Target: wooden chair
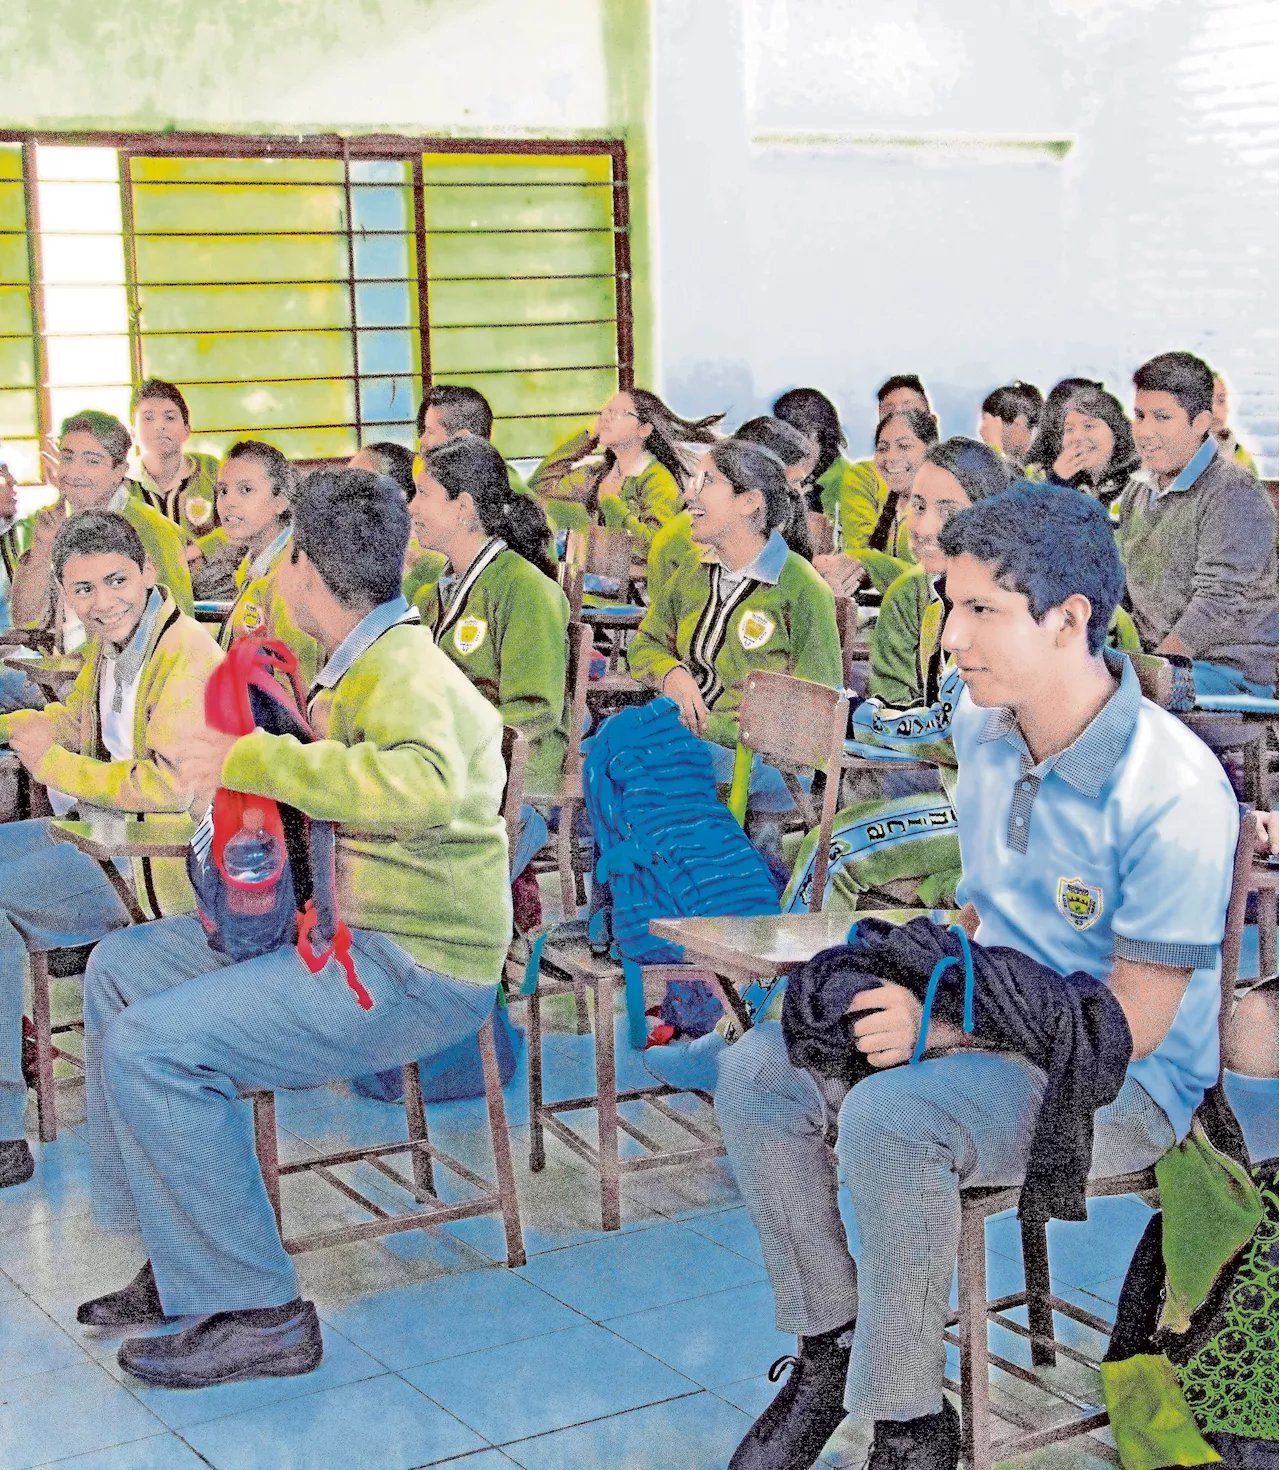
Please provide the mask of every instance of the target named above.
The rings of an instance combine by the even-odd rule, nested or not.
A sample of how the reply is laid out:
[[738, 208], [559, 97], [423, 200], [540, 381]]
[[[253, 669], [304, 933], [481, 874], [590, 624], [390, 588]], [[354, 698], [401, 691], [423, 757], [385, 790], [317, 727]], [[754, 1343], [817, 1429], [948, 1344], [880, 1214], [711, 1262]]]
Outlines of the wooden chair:
[[[958, 1309], [950, 1315], [945, 1338], [960, 1351], [960, 1382], [948, 1379], [946, 1384], [960, 1394], [964, 1456], [967, 1470], [990, 1470], [995, 1464], [1043, 1447], [1087, 1434], [1108, 1424], [1107, 1410], [1042, 1380], [1034, 1370], [1054, 1366], [1058, 1353], [1088, 1367], [1097, 1367], [1096, 1360], [1055, 1338], [1054, 1312], [1109, 1336], [1110, 1322], [1051, 1293], [1047, 1230], [1043, 1223], [1021, 1222], [1025, 1289], [993, 1300], [987, 1298], [985, 1224], [991, 1216], [1018, 1207], [1020, 1187], [970, 1188], [961, 1192], [961, 1228], [958, 1261]], [[1033, 1384], [1081, 1412], [1074, 1418], [993, 1441], [989, 1372], [991, 1364], [1025, 1383]], [[1225, 1037], [1234, 1001], [1248, 891], [1268, 880], [1253, 870], [1254, 824], [1251, 811], [1243, 806], [1222, 950], [1220, 1044]], [[1158, 1186], [1153, 1168], [1088, 1183], [1086, 1194], [1089, 1199], [1148, 1193]], [[1031, 1370], [991, 1351], [987, 1334], [991, 1322], [1031, 1342]], [[1009, 1316], [1009, 1310], [1026, 1306], [1026, 1326]]]
[[[250, 1090], [254, 1113], [255, 1144], [265, 1185], [286, 1250], [295, 1255], [318, 1248], [424, 1228], [495, 1212], [503, 1217], [509, 1267], [522, 1266], [526, 1260], [491, 1015], [479, 1030], [479, 1044], [497, 1182], [490, 1182], [430, 1142], [417, 1060], [402, 1065], [407, 1141], [351, 1148], [287, 1164], [280, 1163], [274, 1093], [268, 1090]], [[374, 1218], [368, 1221], [302, 1236], [286, 1236], [280, 1188], [282, 1176], [311, 1173], [362, 1207]], [[363, 1162], [407, 1192], [424, 1208], [394, 1215], [333, 1172], [337, 1167]], [[510, 846], [514, 847], [518, 828], [528, 750], [527, 740], [517, 730], [504, 729], [503, 750], [508, 772], [503, 808]], [[478, 1192], [478, 1196], [450, 1205], [437, 1196], [434, 1173], [437, 1164], [462, 1178]], [[389, 1156], [409, 1153], [413, 1177], [406, 1176], [386, 1162]]]

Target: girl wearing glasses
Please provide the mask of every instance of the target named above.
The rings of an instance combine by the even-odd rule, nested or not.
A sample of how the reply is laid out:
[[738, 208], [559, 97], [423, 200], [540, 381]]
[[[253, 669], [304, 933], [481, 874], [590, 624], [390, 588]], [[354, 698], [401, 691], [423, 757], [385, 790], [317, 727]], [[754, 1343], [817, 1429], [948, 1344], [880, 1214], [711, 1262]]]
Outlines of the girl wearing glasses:
[[582, 530], [594, 521], [612, 529], [626, 529], [648, 546], [655, 532], [679, 511], [683, 486], [692, 468], [684, 443], [713, 443], [712, 428], [724, 415], [712, 415], [694, 421], [681, 418], [651, 392], [637, 389], [616, 393], [603, 408], [592, 430], [584, 431], [557, 448], [530, 476], [530, 488], [541, 498], [553, 530]]

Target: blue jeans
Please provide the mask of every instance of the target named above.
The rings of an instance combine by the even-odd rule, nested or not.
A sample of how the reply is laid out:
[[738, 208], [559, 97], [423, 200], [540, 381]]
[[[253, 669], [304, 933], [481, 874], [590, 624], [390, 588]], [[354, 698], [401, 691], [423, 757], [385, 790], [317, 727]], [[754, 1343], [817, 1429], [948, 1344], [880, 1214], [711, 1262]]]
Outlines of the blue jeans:
[[9, 714], [22, 709], [38, 710], [44, 708], [47, 701], [39, 688], [20, 669], [0, 669], [0, 715]]
[[1260, 698], [1275, 697], [1275, 687], [1252, 682], [1233, 667], [1196, 659], [1192, 666], [1196, 696], [1249, 695]]
[[114, 889], [93, 858], [49, 836], [49, 819], [0, 824], [0, 1140], [22, 1138], [27, 1088], [21, 1072], [21, 1024], [26, 954], [91, 943], [128, 923], [128, 915]]
[[387, 935], [355, 930], [351, 947], [357, 975], [375, 1002], [362, 1011], [335, 961], [313, 976], [290, 947], [238, 964], [211, 949], [197, 919], [184, 915], [126, 929], [97, 946], [85, 983], [86, 1075], [94, 1212], [106, 1229], [140, 1230], [166, 1312], [181, 1315], [282, 1305], [298, 1296], [297, 1275], [283, 1247], [254, 1152], [251, 1105], [239, 1095], [249, 1088], [302, 1089], [438, 1054], [476, 1035], [493, 1008], [496, 985], [467, 983], [424, 969]]

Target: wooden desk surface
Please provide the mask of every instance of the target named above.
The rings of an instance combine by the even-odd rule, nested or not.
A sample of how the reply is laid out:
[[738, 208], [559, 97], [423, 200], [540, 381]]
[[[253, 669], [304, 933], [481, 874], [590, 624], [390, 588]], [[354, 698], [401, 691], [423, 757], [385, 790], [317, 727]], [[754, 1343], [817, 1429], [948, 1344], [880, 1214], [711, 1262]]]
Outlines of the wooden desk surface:
[[121, 821], [112, 822], [110, 813], [93, 821], [55, 820], [50, 824], [50, 835], [56, 840], [69, 842], [99, 862], [108, 862], [116, 858], [184, 858], [195, 825], [189, 817], [169, 814], [143, 817], [127, 816]]
[[948, 922], [955, 916], [949, 911], [915, 909], [872, 910], [861, 914], [828, 912], [748, 917], [655, 919], [650, 922], [650, 934], [684, 946], [686, 962], [702, 962], [733, 977], [772, 978], [788, 973], [823, 950], [845, 942], [850, 928], [858, 918], [873, 917], [900, 924], [919, 916], [933, 917], [937, 922]]

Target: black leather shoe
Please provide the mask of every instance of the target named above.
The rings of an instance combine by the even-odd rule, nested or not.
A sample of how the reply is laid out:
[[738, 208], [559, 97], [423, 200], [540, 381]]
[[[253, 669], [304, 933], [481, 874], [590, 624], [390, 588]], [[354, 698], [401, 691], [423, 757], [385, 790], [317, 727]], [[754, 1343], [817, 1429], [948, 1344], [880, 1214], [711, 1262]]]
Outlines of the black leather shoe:
[[147, 1261], [136, 1277], [123, 1289], [82, 1303], [77, 1309], [77, 1321], [80, 1325], [109, 1330], [163, 1325], [178, 1320], [165, 1314], [158, 1292], [151, 1263]]
[[752, 1426], [731, 1459], [728, 1470], [809, 1470], [846, 1414], [843, 1402], [853, 1336], [853, 1323], [817, 1337], [799, 1339], [800, 1354], [779, 1359], [769, 1368], [769, 1380], [775, 1383], [786, 1368], [792, 1369], [787, 1383]]
[[25, 1139], [0, 1141], [0, 1188], [18, 1185], [30, 1180], [34, 1172], [35, 1162], [29, 1146]]
[[297, 1299], [281, 1308], [216, 1313], [174, 1334], [125, 1339], [117, 1353], [119, 1365], [133, 1376], [150, 1384], [175, 1388], [197, 1388], [261, 1377], [285, 1377], [308, 1373], [319, 1366], [324, 1352], [319, 1321], [313, 1303]]
[[957, 1470], [960, 1454], [960, 1418], [949, 1400], [944, 1397], [942, 1409], [937, 1413], [906, 1421], [875, 1421], [873, 1441], [864, 1470]]

